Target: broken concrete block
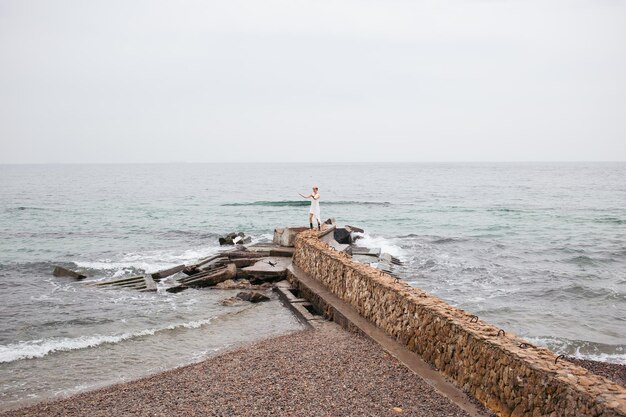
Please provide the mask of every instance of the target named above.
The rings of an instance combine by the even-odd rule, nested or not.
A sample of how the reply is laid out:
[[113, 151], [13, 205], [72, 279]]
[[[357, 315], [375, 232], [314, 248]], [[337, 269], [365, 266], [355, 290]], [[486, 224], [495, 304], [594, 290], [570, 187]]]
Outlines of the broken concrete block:
[[287, 227], [285, 228], [278, 228], [274, 230], [273, 243], [277, 245], [291, 247], [295, 246], [295, 238], [297, 234], [308, 229], [307, 227]]

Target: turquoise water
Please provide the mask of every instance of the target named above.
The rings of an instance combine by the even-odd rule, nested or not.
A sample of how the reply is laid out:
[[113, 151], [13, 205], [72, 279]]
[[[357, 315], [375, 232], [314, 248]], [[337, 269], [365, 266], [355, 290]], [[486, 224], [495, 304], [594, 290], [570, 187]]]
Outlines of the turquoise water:
[[260, 241], [270, 239], [274, 227], [307, 224], [308, 204], [297, 193], [308, 193], [314, 182], [320, 186], [322, 217], [335, 217], [340, 225], [353, 224], [367, 230], [361, 244], [380, 247], [406, 262], [399, 272], [406, 281], [507, 330], [561, 353], [626, 364], [626, 163], [498, 164], [255, 164], [61, 165], [0, 166], [0, 287], [3, 296], [0, 311], [0, 402], [6, 407], [128, 379], [198, 360], [226, 347], [242, 342], [300, 329], [300, 324], [275, 301], [265, 306], [225, 308], [218, 301], [231, 295], [218, 291], [192, 290], [177, 294], [152, 294], [88, 289], [79, 284], [51, 276], [52, 266], [58, 263], [87, 270], [94, 279], [154, 271], [215, 253], [219, 235], [240, 230]]

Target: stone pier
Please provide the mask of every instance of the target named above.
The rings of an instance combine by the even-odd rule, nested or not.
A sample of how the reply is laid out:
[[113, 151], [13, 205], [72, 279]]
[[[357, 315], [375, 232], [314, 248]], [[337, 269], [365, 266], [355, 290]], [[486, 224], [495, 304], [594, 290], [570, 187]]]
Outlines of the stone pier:
[[[296, 237], [293, 265], [323, 285], [328, 291], [353, 308], [363, 317], [452, 380], [457, 387], [468, 392], [500, 416], [513, 417], [563, 416], [626, 417], [626, 389], [583, 368], [563, 360], [546, 348], [534, 346], [527, 341], [498, 328], [423, 291], [409, 286], [376, 269], [353, 261], [349, 255], [335, 250], [319, 239], [317, 233], [306, 231]], [[291, 279], [297, 286], [297, 280], [292, 271]]]

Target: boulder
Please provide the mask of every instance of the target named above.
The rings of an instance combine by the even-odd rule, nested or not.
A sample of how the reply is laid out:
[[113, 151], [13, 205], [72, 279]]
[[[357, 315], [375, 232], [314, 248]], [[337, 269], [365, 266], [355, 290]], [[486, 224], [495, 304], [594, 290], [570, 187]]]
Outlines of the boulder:
[[249, 281], [244, 279], [240, 280], [236, 280], [231, 279], [218, 283], [215, 287], [215, 288], [222, 289], [246, 289], [251, 287], [251, 285]]
[[86, 275], [84, 275], [66, 268], [61, 266], [55, 266], [55, 267], [53, 271], [53, 275], [57, 277], [68, 277], [73, 278], [79, 280], [86, 278]]
[[221, 246], [226, 245], [244, 244], [252, 240], [248, 237], [247, 238], [243, 232], [233, 233], [228, 234], [223, 237], [220, 237], [218, 240]]
[[230, 297], [226, 299], [220, 301], [220, 305], [221, 304], [225, 306], [230, 306], [239, 304], [243, 302], [244, 301], [239, 298], [235, 297]]
[[364, 230], [360, 228], [354, 226], [346, 225], [345, 228], [348, 232], [353, 233], [364, 233]]
[[252, 303], [256, 303], [261, 302], [268, 301], [271, 299], [270, 298], [258, 292], [254, 291], [252, 292], [242, 292], [238, 293], [236, 297], [244, 301], [248, 301]]
[[347, 229], [343, 228], [336, 228], [334, 231], [334, 239], [340, 244], [348, 244], [348, 245], [352, 243], [352, 241], [350, 233]]
[[232, 245], [234, 244], [233, 239], [230, 239], [226, 237], [220, 237], [218, 240], [220, 245], [222, 246], [227, 245]]

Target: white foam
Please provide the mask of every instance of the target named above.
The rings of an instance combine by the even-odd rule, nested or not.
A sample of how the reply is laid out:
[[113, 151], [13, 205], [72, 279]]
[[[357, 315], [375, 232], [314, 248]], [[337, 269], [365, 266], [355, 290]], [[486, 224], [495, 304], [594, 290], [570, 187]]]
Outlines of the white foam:
[[75, 338], [56, 338], [41, 340], [35, 340], [6, 345], [0, 345], [0, 363], [17, 361], [18, 360], [43, 357], [53, 352], [68, 351], [89, 348], [109, 343], [112, 344], [139, 337], [146, 336], [152, 336], [161, 331], [172, 330], [179, 328], [196, 329], [210, 323], [214, 318], [198, 320], [177, 324], [173, 324], [162, 328], [146, 329], [132, 333], [124, 333], [116, 335], [100, 335], [82, 336]]
[[217, 252], [217, 247], [208, 247], [204, 246], [185, 250], [160, 250], [141, 252], [132, 252], [123, 254], [117, 259], [102, 259], [95, 261], [75, 261], [77, 267], [101, 270], [109, 270], [116, 271], [114, 277], [121, 276], [136, 270], [142, 270], [150, 273], [169, 268], [180, 264], [191, 263], [201, 258], [209, 256]]
[[[564, 339], [560, 339], [549, 337], [528, 337], [528, 339], [531, 343], [547, 347], [558, 354], [564, 354], [579, 359], [593, 360], [595, 361], [626, 365], [626, 353], [613, 353], [599, 352], [595, 353], [589, 352], [581, 352], [581, 346], [575, 346], [577, 343]], [[622, 352], [623, 348], [619, 345], [615, 350]]]
[[390, 240], [383, 237], [377, 236], [372, 236], [367, 233], [353, 233], [353, 236], [358, 236], [359, 238], [356, 242], [357, 245], [366, 247], [371, 248], [380, 248], [382, 253], [387, 253], [393, 256], [402, 260], [405, 254], [405, 252], [400, 246], [395, 244]]

